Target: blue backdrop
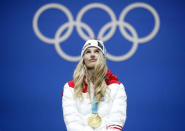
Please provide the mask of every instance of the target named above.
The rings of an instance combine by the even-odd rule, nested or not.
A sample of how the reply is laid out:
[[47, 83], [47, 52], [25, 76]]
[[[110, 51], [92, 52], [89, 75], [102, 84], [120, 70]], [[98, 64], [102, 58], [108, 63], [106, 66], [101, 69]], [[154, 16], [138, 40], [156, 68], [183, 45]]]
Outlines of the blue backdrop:
[[[119, 79], [125, 86], [128, 98], [128, 106], [126, 123], [123, 129], [125, 131], [185, 131], [185, 125], [185, 63], [184, 59], [185, 55], [185, 7], [184, 9], [185, 2], [181, 0], [116, 0], [59, 0], [1, 0], [0, 7], [0, 31], [1, 29], [0, 65], [0, 131], [57, 131], [66, 130], [62, 114], [61, 97], [64, 84], [71, 79], [83, 44], [87, 36], [99, 38], [103, 38], [109, 55], [114, 55], [114, 57], [108, 56], [107, 63], [110, 70], [117, 75]], [[124, 17], [119, 21], [120, 15]]]

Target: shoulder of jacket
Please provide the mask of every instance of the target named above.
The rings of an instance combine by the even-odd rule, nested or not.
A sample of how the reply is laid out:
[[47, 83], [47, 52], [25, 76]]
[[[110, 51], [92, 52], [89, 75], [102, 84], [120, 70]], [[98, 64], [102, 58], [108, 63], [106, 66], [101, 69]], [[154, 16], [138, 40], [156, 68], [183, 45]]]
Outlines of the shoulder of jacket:
[[108, 89], [112, 90], [111, 91], [111, 93], [110, 93], [113, 98], [115, 98], [117, 96], [125, 96], [125, 89], [124, 85], [120, 82], [119, 84], [115, 83], [108, 85]]
[[64, 88], [70, 88], [68, 87], [73, 88], [74, 88], [74, 81], [72, 80], [70, 81], [69, 81], [64, 84]]
[[72, 80], [67, 82], [66, 82], [63, 89], [62, 93], [62, 97], [64, 93], [64, 90], [68, 92], [69, 90], [71, 92], [73, 90], [74, 86], [74, 81]]
[[69, 87], [74, 88], [74, 81], [72, 80], [70, 81], [69, 81], [66, 83]]
[[116, 80], [109, 80], [111, 81], [106, 81], [106, 83], [108, 86], [114, 84], [120, 85], [122, 83], [120, 81]]
[[120, 88], [124, 88], [124, 85], [119, 81], [115, 81], [117, 82], [113, 82], [107, 86], [110, 88], [115, 89], [115, 90]]

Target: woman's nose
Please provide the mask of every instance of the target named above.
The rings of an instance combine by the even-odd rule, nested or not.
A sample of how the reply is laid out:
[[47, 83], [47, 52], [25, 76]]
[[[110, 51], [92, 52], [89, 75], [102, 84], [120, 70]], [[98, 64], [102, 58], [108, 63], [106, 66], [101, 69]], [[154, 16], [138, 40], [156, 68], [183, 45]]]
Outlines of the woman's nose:
[[93, 52], [92, 51], [90, 56], [92, 57], [95, 57], [95, 53]]

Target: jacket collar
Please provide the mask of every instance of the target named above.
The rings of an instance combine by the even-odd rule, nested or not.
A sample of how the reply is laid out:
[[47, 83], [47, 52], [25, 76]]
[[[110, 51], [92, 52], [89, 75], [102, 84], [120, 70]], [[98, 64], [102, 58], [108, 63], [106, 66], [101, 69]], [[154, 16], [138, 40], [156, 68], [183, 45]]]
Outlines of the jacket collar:
[[107, 85], [108, 85], [115, 83], [120, 84], [120, 82], [118, 80], [117, 76], [111, 73], [111, 72], [108, 68], [107, 73], [105, 77], [105, 81]]

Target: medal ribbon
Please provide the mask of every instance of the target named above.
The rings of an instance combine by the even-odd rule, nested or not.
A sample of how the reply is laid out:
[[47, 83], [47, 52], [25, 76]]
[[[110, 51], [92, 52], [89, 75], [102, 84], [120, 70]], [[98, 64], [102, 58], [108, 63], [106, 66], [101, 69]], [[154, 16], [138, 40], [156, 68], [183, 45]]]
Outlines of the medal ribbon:
[[92, 114], [97, 114], [98, 102], [95, 102], [95, 98], [93, 97], [92, 112]]

